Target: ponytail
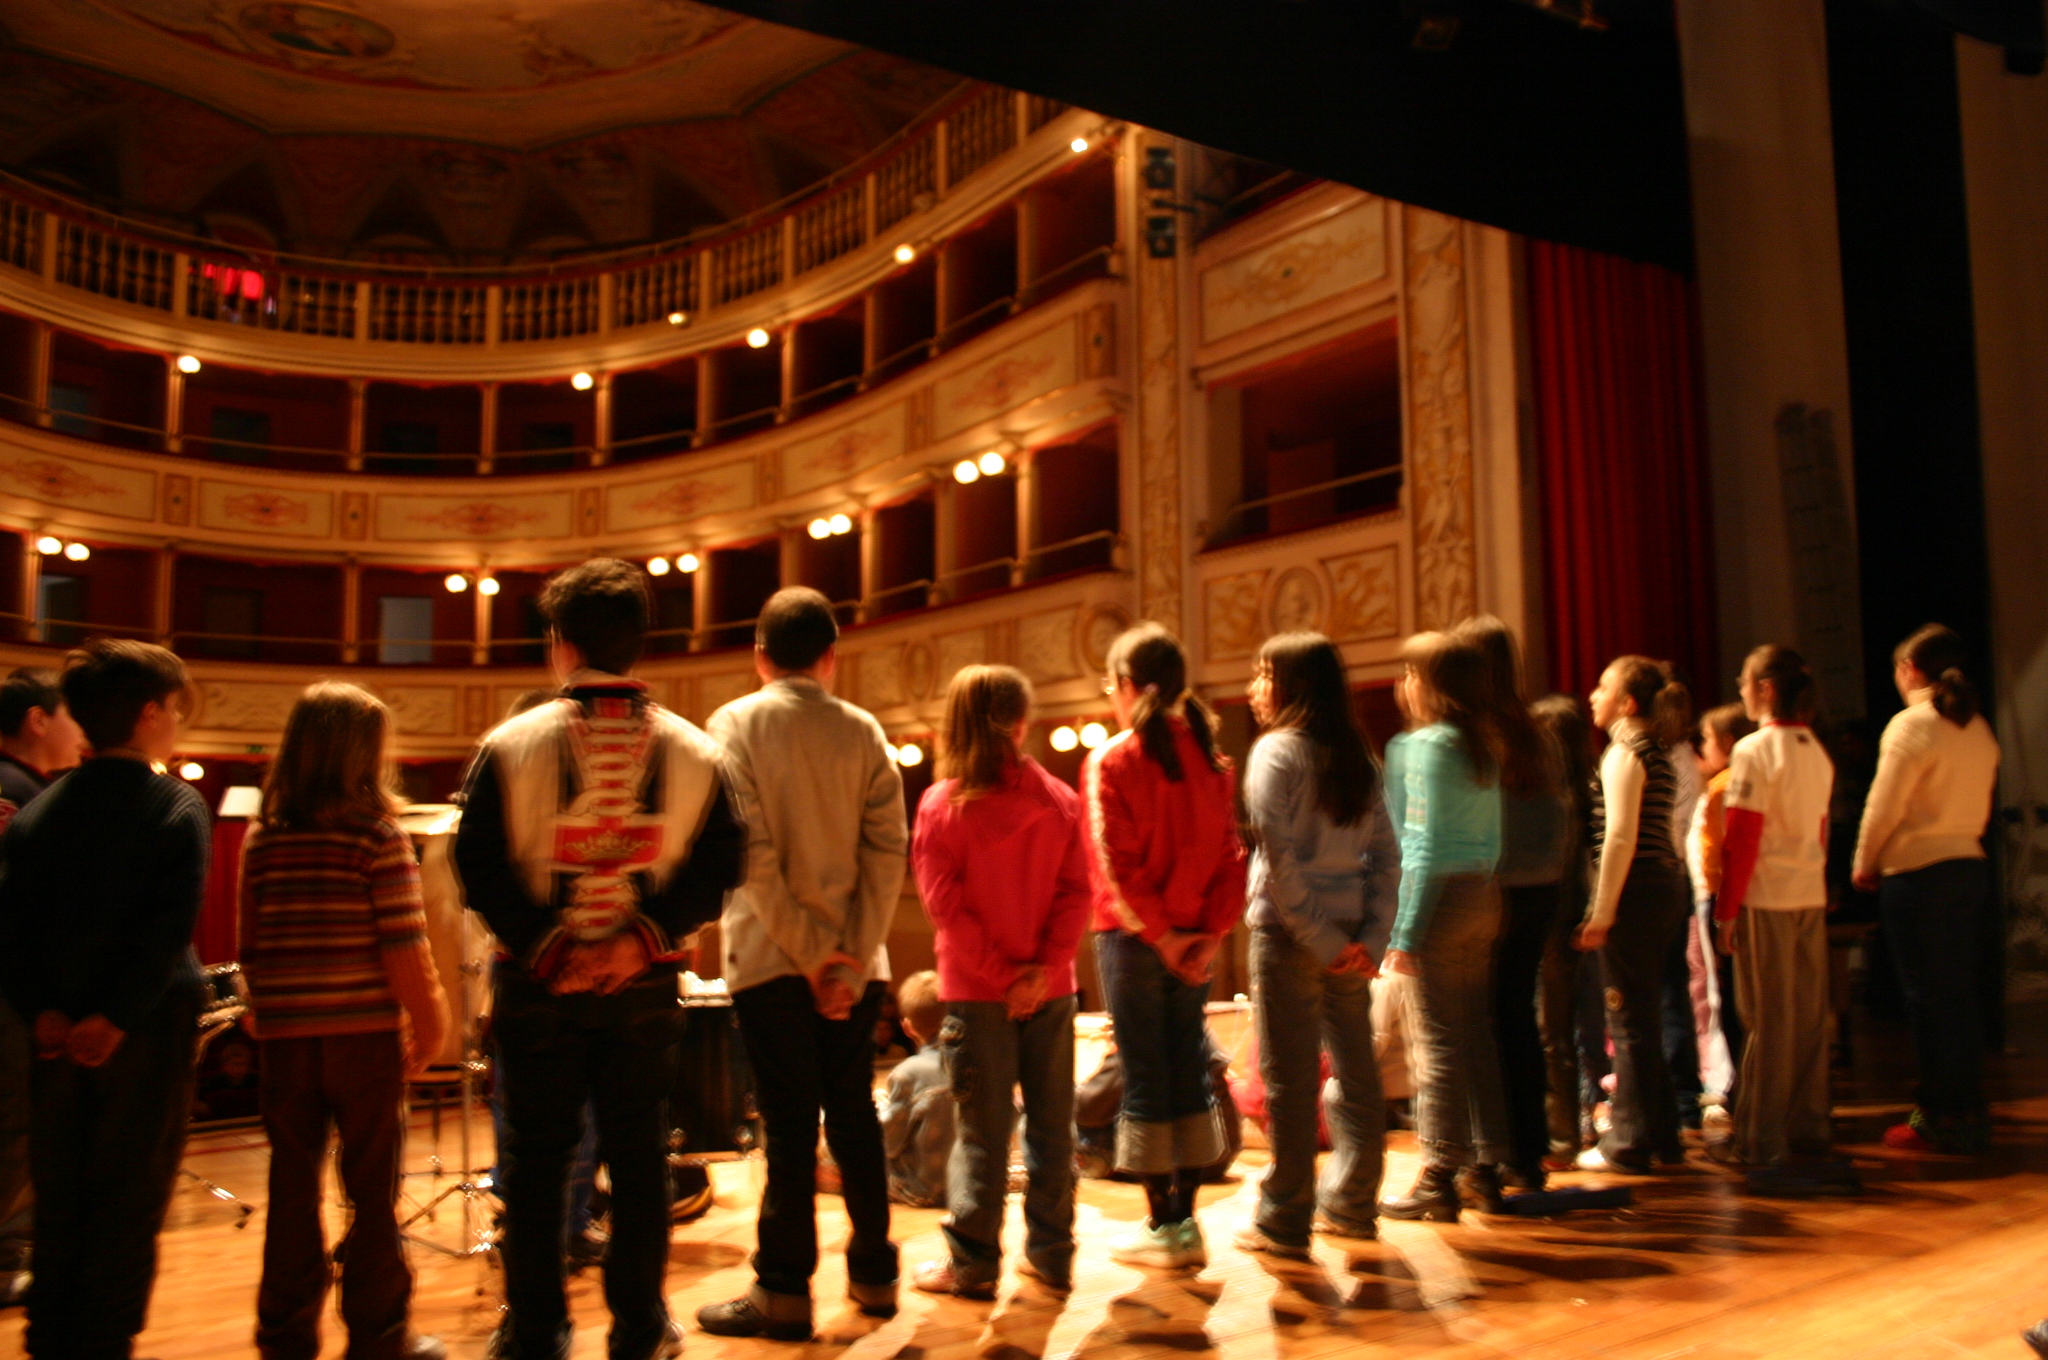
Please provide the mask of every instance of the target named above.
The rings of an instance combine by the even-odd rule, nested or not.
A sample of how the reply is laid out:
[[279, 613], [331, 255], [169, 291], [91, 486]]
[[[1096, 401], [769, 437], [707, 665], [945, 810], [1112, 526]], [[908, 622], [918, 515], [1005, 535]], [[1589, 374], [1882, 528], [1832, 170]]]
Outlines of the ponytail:
[[1744, 662], [1744, 674], [1757, 681], [1767, 680], [1772, 683], [1775, 695], [1771, 716], [1774, 720], [1801, 723], [1810, 722], [1817, 708], [1817, 694], [1811, 670], [1800, 654], [1791, 648], [1776, 644], [1766, 644], [1753, 649]]
[[1112, 679], [1129, 680], [1139, 695], [1130, 723], [1146, 755], [1161, 766], [1170, 781], [1180, 782], [1185, 775], [1169, 719], [1177, 716], [1186, 722], [1211, 771], [1223, 769], [1216, 747], [1214, 716], [1203, 702], [1187, 688], [1187, 657], [1175, 637], [1158, 624], [1146, 623], [1124, 631], [1111, 646], [1106, 666]]
[[1894, 662], [1910, 665], [1927, 678], [1932, 689], [1932, 704], [1938, 714], [1960, 727], [1968, 725], [1980, 710], [1978, 695], [1964, 674], [1964, 650], [1960, 636], [1944, 625], [1929, 623], [1899, 644], [1894, 653]]
[[1621, 691], [1635, 702], [1636, 715], [1646, 726], [1652, 738], [1660, 747], [1669, 748], [1684, 740], [1692, 727], [1692, 700], [1689, 689], [1675, 674], [1671, 664], [1640, 655], [1626, 655], [1615, 660], [1609, 668], [1618, 672]]

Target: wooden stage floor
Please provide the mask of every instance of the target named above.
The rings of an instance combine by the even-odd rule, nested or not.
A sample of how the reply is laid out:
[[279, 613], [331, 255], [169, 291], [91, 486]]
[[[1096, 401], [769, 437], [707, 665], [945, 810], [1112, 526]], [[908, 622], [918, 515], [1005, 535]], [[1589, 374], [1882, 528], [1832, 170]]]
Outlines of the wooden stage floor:
[[[1867, 1192], [1852, 1200], [1767, 1200], [1742, 1195], [1739, 1180], [1703, 1159], [1637, 1187], [1634, 1208], [1537, 1220], [1468, 1218], [1456, 1227], [1388, 1223], [1378, 1244], [1318, 1239], [1313, 1265], [1252, 1258], [1229, 1246], [1231, 1231], [1247, 1217], [1263, 1155], [1248, 1151], [1233, 1183], [1205, 1190], [1200, 1211], [1212, 1254], [1207, 1270], [1179, 1276], [1130, 1269], [1106, 1259], [1106, 1238], [1143, 1214], [1135, 1186], [1082, 1182], [1076, 1293], [1064, 1302], [1012, 1276], [993, 1305], [904, 1292], [904, 1311], [887, 1324], [863, 1319], [842, 1302], [845, 1222], [836, 1198], [820, 1198], [825, 1258], [816, 1285], [821, 1336], [807, 1347], [713, 1338], [691, 1330], [687, 1353], [702, 1360], [1122, 1360], [1209, 1355], [1219, 1360], [1314, 1360], [1364, 1347], [1383, 1355], [1671, 1360], [1947, 1360], [1959, 1356], [2029, 1358], [2017, 1334], [2048, 1310], [2048, 997], [2013, 1007], [2013, 1048], [1998, 1068], [1998, 1147], [1984, 1159], [1902, 1158], [1876, 1142], [1903, 1107], [1894, 1033], [1863, 1036], [1863, 1051], [1885, 1054], [1838, 1089], [1839, 1141], [1863, 1171]], [[198, 1136], [186, 1164], [260, 1205], [248, 1226], [191, 1182], [181, 1186], [168, 1225], [151, 1324], [137, 1351], [156, 1360], [238, 1360], [255, 1355], [250, 1335], [261, 1242], [264, 1151], [260, 1130]], [[747, 1287], [759, 1166], [716, 1167], [717, 1206], [674, 1234], [668, 1280], [678, 1318]], [[485, 1265], [418, 1250], [417, 1325], [444, 1338], [458, 1360], [479, 1356], [497, 1316], [496, 1279]], [[603, 1356], [604, 1309], [594, 1271], [572, 1280], [577, 1360]], [[942, 1251], [938, 1210], [896, 1210], [905, 1272]], [[1387, 1184], [1403, 1190], [1416, 1168], [1411, 1135], [1395, 1137]], [[0, 1356], [21, 1355], [21, 1313], [0, 1313]], [[460, 1213], [448, 1212], [427, 1230], [437, 1241], [458, 1242]], [[423, 1115], [410, 1150], [419, 1167], [433, 1150]], [[323, 1357], [341, 1357], [344, 1338], [331, 1312]], [[453, 1130], [443, 1129], [442, 1152], [454, 1162]], [[1011, 1242], [1022, 1235], [1012, 1199]], [[408, 1180], [415, 1196], [434, 1182]]]

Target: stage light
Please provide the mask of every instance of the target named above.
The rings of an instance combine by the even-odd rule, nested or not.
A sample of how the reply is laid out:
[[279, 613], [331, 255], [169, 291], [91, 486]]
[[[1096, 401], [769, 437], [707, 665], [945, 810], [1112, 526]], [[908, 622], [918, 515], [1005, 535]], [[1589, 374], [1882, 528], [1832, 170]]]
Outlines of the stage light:
[[1076, 137], [1070, 143], [1070, 149], [1077, 154], [1084, 153], [1090, 149], [1090, 142], [1084, 137]]
[[481, 595], [488, 597], [498, 595], [501, 586], [494, 576], [484, 576], [478, 582], [478, 590]]
[[823, 517], [818, 517], [809, 522], [807, 529], [809, 536], [814, 540], [821, 540], [831, 535], [830, 519]]
[[1050, 747], [1059, 752], [1070, 752], [1079, 745], [1079, 735], [1072, 727], [1063, 725], [1052, 730], [1049, 736]]
[[954, 466], [953, 473], [955, 480], [961, 484], [970, 484], [978, 480], [982, 474], [975, 460], [963, 459]]
[[205, 769], [203, 765], [195, 761], [188, 761], [181, 764], [178, 768], [178, 773], [180, 777], [188, 781], [197, 781], [204, 777]]
[[900, 749], [893, 743], [885, 742], [885, 753], [888, 760], [891, 764], [899, 763]]
[[751, 348], [758, 349], [765, 348], [770, 342], [772, 337], [767, 329], [760, 327], [755, 327], [748, 332], [745, 338], [747, 345]]
[[656, 557], [649, 560], [646, 565], [646, 569], [651, 576], [664, 576], [670, 571], [671, 567], [670, 561], [665, 557]]
[[176, 360], [176, 367], [183, 374], [190, 375], [198, 373], [202, 367], [202, 363], [196, 356], [189, 354], [182, 354]]
[[992, 477], [1001, 475], [1007, 468], [1006, 458], [1001, 452], [992, 450], [981, 455], [977, 461], [978, 468], [983, 475]]
[[851, 531], [852, 525], [851, 517], [844, 513], [838, 513], [831, 516], [828, 522], [829, 533], [835, 536], [843, 535]]
[[922, 763], [924, 759], [924, 752], [918, 744], [913, 742], [907, 742], [898, 748], [897, 760], [902, 767], [909, 768], [914, 767]]
[[673, 311], [667, 315], [668, 324], [679, 327], [688, 324], [690, 318], [688, 313], [681, 311]]
[[1100, 746], [1108, 739], [1108, 731], [1101, 722], [1089, 722], [1082, 727], [1079, 734], [1080, 745], [1092, 750]]
[[573, 388], [578, 391], [589, 391], [594, 385], [594, 378], [588, 371], [581, 371], [573, 375], [570, 381]]
[[444, 587], [451, 593], [463, 593], [469, 588], [470, 582], [466, 574], [458, 573], [451, 573], [444, 579]]
[[91, 554], [88, 546], [81, 542], [72, 541], [66, 544], [63, 550], [63, 556], [71, 562], [83, 562], [89, 559]]
[[36, 550], [41, 554], [47, 556], [58, 555], [63, 549], [62, 539], [49, 535], [44, 535], [37, 538], [35, 542]]
[[679, 571], [685, 574], [695, 573], [701, 565], [700, 559], [696, 553], [683, 553], [676, 560], [676, 565]]
[[916, 258], [917, 252], [915, 247], [908, 243], [903, 243], [894, 248], [893, 257], [898, 264], [907, 265], [913, 262]]

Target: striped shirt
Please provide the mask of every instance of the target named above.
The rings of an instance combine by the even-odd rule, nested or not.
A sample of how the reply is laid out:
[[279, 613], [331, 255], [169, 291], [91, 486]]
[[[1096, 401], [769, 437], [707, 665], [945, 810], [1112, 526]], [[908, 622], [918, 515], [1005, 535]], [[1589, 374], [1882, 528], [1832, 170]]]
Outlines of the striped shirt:
[[286, 831], [259, 828], [251, 833], [244, 854], [241, 895], [242, 963], [263, 1038], [311, 1037], [397, 1030], [401, 1009], [384, 964], [385, 951], [423, 946], [427, 930], [419, 873], [410, 837], [390, 818], [364, 816], [332, 830]]
[[[1677, 779], [1669, 753], [1655, 742], [1645, 727], [1619, 730], [1614, 738], [1639, 761], [1645, 774], [1636, 821], [1637, 827], [1633, 861], [1652, 860], [1668, 864], [1682, 863], [1674, 837]], [[1596, 783], [1592, 817], [1592, 839], [1596, 860], [1606, 840], [1607, 814], [1605, 783]]]

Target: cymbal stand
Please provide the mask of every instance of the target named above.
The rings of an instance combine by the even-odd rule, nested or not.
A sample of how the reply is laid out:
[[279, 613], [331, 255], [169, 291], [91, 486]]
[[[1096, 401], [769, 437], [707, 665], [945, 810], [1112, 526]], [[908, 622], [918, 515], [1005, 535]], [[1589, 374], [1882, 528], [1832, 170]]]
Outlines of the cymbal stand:
[[[473, 957], [475, 923], [472, 911], [462, 909], [462, 963], [463, 1051], [459, 1069], [459, 1180], [440, 1191], [400, 1224], [401, 1234], [419, 1246], [453, 1259], [477, 1259], [488, 1269], [496, 1254], [498, 1235], [494, 1212], [485, 1197], [495, 1190], [490, 1166], [476, 1166], [472, 1125], [479, 1111], [478, 1084], [488, 1067], [482, 1048], [483, 1035], [480, 988], [486, 963]], [[417, 1224], [435, 1222], [441, 1204], [458, 1196], [461, 1212], [461, 1234], [458, 1247], [451, 1247], [416, 1230]], [[443, 1173], [436, 1154], [434, 1169], [427, 1173], [439, 1178]], [[481, 1277], [476, 1290], [481, 1295], [487, 1291]]]

